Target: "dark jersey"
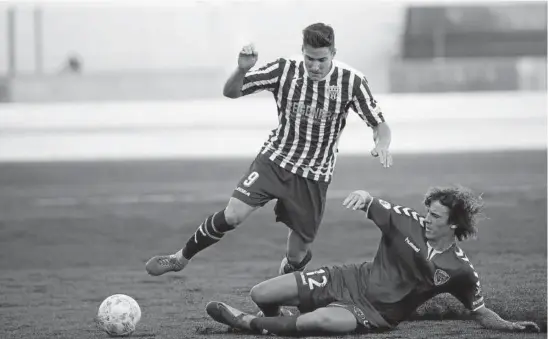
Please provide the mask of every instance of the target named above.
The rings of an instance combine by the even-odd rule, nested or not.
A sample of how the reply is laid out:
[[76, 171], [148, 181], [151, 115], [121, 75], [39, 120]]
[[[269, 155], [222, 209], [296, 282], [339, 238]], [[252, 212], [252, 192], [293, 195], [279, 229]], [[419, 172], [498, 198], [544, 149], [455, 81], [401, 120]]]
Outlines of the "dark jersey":
[[331, 69], [324, 79], [316, 81], [309, 78], [302, 60], [281, 58], [246, 74], [242, 89], [242, 96], [265, 90], [272, 92], [277, 105], [279, 126], [272, 130], [260, 153], [267, 155], [269, 159], [288, 171], [316, 181], [330, 182], [335, 167], [338, 141], [345, 126], [349, 109], [353, 109], [368, 126], [376, 126], [384, 121], [380, 107], [372, 95], [366, 79], [361, 73], [342, 63], [334, 61]]
[[418, 307], [430, 298], [442, 293], [450, 293], [463, 303], [467, 309], [474, 311], [484, 306], [478, 275], [473, 266], [462, 250], [456, 244], [444, 252], [437, 252], [430, 247], [425, 237], [424, 219], [414, 210], [374, 198], [368, 207], [366, 213], [368, 218], [375, 222], [381, 230], [383, 234], [377, 253], [373, 261], [368, 264], [368, 272], [365, 283], [366, 289], [365, 293], [367, 298], [388, 322], [394, 325], [405, 319]]

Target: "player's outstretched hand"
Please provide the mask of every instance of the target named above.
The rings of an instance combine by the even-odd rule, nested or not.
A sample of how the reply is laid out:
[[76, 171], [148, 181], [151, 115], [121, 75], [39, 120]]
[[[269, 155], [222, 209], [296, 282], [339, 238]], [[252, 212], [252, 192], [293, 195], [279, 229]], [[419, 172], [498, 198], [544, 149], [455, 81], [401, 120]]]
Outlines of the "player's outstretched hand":
[[513, 325], [512, 331], [517, 332], [531, 332], [535, 333], [540, 332], [540, 328], [539, 327], [536, 323], [529, 321], [517, 321], [519, 322], [514, 322]]
[[393, 163], [393, 161], [392, 156], [390, 152], [387, 148], [376, 147], [371, 150], [371, 155], [374, 157], [379, 157], [381, 164], [386, 168], [390, 167]]
[[250, 43], [252, 44], [245, 45], [242, 49], [239, 54], [238, 61], [238, 67], [246, 72], [252, 68], [256, 63], [258, 59], [258, 53], [255, 48], [254, 44]]
[[370, 200], [371, 196], [369, 192], [362, 190], [358, 190], [349, 194], [345, 200], [343, 202], [343, 206], [347, 207], [346, 208], [355, 210], [359, 209], [363, 209]]

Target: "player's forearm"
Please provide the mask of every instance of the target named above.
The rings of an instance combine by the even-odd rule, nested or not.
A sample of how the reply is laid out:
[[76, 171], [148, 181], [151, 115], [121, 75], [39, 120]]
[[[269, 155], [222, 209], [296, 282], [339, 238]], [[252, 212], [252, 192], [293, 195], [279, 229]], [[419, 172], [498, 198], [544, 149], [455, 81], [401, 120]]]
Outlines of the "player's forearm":
[[391, 131], [387, 123], [385, 122], [373, 127], [374, 135], [374, 140], [377, 147], [388, 149], [390, 145], [391, 141]]
[[238, 67], [233, 72], [226, 82], [223, 91], [223, 95], [229, 98], [239, 98], [242, 94], [242, 88], [245, 75], [246, 71]]
[[501, 318], [498, 314], [484, 306], [481, 311], [475, 314], [475, 320], [484, 327], [489, 329], [498, 330], [509, 331], [514, 329], [514, 323], [505, 320]]

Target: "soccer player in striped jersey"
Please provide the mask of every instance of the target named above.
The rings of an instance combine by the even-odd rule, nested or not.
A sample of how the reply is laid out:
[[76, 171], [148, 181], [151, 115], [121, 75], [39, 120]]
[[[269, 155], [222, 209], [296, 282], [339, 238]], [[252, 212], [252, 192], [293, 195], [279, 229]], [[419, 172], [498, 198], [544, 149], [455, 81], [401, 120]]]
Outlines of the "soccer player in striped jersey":
[[297, 306], [302, 311], [300, 315], [260, 317], [245, 313], [224, 303], [213, 301], [206, 306], [206, 311], [214, 320], [241, 330], [290, 336], [325, 335], [372, 332], [392, 329], [405, 319], [423, 303], [440, 293], [450, 293], [460, 301], [483, 327], [496, 330], [539, 332], [539, 326], [533, 322], [525, 321], [514, 322], [506, 321], [485, 306], [478, 275], [471, 262], [456, 242], [474, 235], [483, 202], [464, 187], [436, 187], [427, 192], [424, 202], [427, 212], [424, 218], [411, 209], [372, 197], [367, 191], [355, 191], [344, 200], [343, 205], [351, 209], [365, 211], [366, 216], [380, 228], [382, 236], [378, 250], [372, 262], [322, 268], [278, 276], [252, 287], [251, 297], [258, 307], [273, 314], [281, 306]]
[[219, 241], [225, 233], [232, 230], [243, 221], [255, 210], [271, 200], [278, 200], [275, 208], [276, 220], [285, 223], [290, 230], [287, 242], [287, 250], [279, 270], [280, 274], [303, 270], [312, 257], [310, 245], [315, 238], [323, 216], [328, 185], [331, 181], [336, 162], [337, 146], [350, 109], [354, 110], [373, 131], [375, 146], [370, 154], [379, 158], [382, 165], [387, 168], [393, 163], [389, 149], [391, 134], [379, 105], [372, 95], [367, 80], [361, 73], [333, 59], [336, 53], [334, 32], [331, 27], [319, 22], [303, 29], [302, 60], [280, 58], [252, 71], [258, 59], [258, 54], [253, 45], [244, 46], [238, 58], [238, 67], [226, 82], [223, 94], [231, 99], [262, 91], [271, 91], [278, 109], [278, 126], [272, 131], [248, 170], [238, 183], [225, 209], [210, 215], [189, 239], [184, 248], [174, 254], [152, 257], [145, 266], [149, 274], [156, 275], [182, 270], [197, 253]]

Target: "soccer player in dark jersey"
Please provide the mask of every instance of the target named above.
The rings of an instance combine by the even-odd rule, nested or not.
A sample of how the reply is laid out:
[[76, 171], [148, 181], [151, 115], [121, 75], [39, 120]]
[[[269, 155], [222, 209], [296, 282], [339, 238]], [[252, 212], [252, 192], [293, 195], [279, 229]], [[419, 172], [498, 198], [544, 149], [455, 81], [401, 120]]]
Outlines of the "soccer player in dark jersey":
[[212, 301], [205, 307], [208, 314], [215, 320], [241, 330], [282, 335], [294, 335], [359, 333], [392, 329], [404, 320], [423, 303], [438, 294], [449, 293], [461, 301], [479, 323], [489, 329], [513, 331], [540, 331], [536, 323], [527, 321], [515, 322], [506, 321], [485, 306], [478, 275], [470, 261], [456, 242], [474, 235], [483, 203], [468, 189], [461, 187], [435, 188], [427, 192], [424, 202], [427, 212], [425, 217], [420, 216], [415, 210], [371, 196], [367, 191], [355, 191], [344, 200], [343, 205], [351, 209], [361, 209], [383, 232], [378, 250], [372, 262], [322, 268], [278, 276], [254, 286], [251, 291], [251, 298], [265, 314], [276, 314], [280, 306], [297, 306], [302, 313], [296, 316], [259, 317], [245, 313], [221, 302]]
[[379, 158], [382, 165], [387, 168], [393, 163], [389, 149], [391, 133], [379, 105], [372, 95], [366, 78], [356, 70], [333, 59], [336, 51], [333, 28], [319, 22], [303, 29], [302, 60], [280, 58], [257, 69], [251, 70], [259, 57], [253, 45], [244, 46], [238, 58], [238, 67], [227, 81], [224, 88], [224, 95], [230, 98], [236, 98], [261, 91], [271, 91], [278, 109], [278, 127], [272, 131], [248, 170], [238, 183], [225, 209], [209, 215], [189, 239], [183, 249], [174, 254], [155, 256], [146, 263], [148, 274], [155, 275], [182, 270], [197, 253], [214, 244], [243, 221], [255, 210], [271, 200], [278, 199], [275, 208], [276, 220], [285, 223], [290, 230], [287, 242], [287, 250], [280, 267], [279, 274], [303, 270], [312, 257], [310, 245], [315, 238], [322, 219], [326, 200], [326, 193], [335, 167], [338, 141], [345, 126], [349, 109], [354, 110], [373, 131], [375, 146], [370, 154]]

